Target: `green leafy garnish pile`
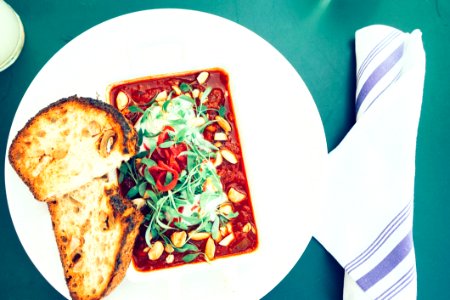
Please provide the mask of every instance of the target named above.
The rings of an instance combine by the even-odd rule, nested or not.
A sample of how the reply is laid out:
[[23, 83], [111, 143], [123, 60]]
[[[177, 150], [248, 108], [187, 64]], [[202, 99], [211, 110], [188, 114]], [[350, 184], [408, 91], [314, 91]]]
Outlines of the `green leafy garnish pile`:
[[[155, 240], [161, 240], [164, 244], [172, 246], [176, 252], [185, 253], [182, 260], [189, 262], [197, 258], [202, 252], [198, 247], [189, 241], [189, 236], [183, 244], [175, 244], [171, 239], [171, 233], [182, 231], [210, 233], [212, 238], [216, 239], [219, 235], [219, 228], [238, 215], [236, 212], [223, 213], [219, 209], [220, 205], [226, 202], [227, 198], [213, 162], [219, 149], [203, 137], [204, 128], [217, 121], [208, 119], [208, 108], [204, 103], [212, 88], [206, 88], [198, 99], [194, 99], [190, 96], [183, 94], [174, 97], [176, 91], [169, 91], [167, 99], [158, 102], [154, 97], [146, 109], [136, 106], [130, 106], [128, 111], [143, 114], [135, 126], [138, 133], [138, 144], [140, 152], [129, 161], [122, 164], [119, 170], [119, 183], [127, 184], [126, 197], [130, 199], [138, 199], [145, 204], [145, 241], [150, 248]], [[182, 83], [179, 87], [182, 92], [186, 93], [192, 91], [190, 84]], [[217, 111], [219, 115], [224, 116], [226, 112], [225, 107], [220, 107]]]

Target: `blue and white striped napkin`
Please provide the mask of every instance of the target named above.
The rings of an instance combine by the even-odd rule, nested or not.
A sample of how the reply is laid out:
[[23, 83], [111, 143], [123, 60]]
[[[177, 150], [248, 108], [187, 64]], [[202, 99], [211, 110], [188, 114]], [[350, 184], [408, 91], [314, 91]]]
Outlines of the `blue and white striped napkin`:
[[356, 31], [355, 43], [357, 64], [357, 85], [355, 110], [357, 115], [357, 122], [338, 147], [329, 154], [329, 170], [327, 194], [320, 208], [321, 222], [315, 235], [318, 240], [337, 260], [345, 269], [346, 277], [344, 283], [344, 299], [415, 299], [417, 295], [415, 257], [412, 233], [416, 139], [422, 101], [425, 67], [425, 56], [420, 31], [416, 30], [409, 34], [387, 26], [375, 25]]

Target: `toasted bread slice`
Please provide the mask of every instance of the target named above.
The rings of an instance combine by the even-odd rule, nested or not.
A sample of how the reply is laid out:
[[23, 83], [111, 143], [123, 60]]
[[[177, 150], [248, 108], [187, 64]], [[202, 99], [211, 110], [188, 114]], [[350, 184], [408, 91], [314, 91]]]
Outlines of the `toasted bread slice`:
[[68, 288], [73, 299], [99, 299], [111, 292], [123, 278], [130, 263], [132, 255], [132, 250], [139, 226], [143, 219], [143, 215], [134, 207], [130, 201], [121, 197], [118, 188], [117, 179], [112, 176], [105, 175], [90, 182], [76, 190], [47, 203], [50, 212], [55, 235], [63, 267]]
[[137, 136], [133, 127], [122, 114], [110, 105], [103, 102], [89, 98], [80, 98], [73, 96], [58, 101], [45, 108], [29, 121], [23, 129], [19, 131], [11, 145], [9, 153], [9, 159], [13, 167], [30, 189], [36, 199], [43, 201], [51, 201], [56, 197], [63, 195], [76, 189], [95, 178], [103, 175], [120, 166], [121, 162], [128, 159], [136, 153]]

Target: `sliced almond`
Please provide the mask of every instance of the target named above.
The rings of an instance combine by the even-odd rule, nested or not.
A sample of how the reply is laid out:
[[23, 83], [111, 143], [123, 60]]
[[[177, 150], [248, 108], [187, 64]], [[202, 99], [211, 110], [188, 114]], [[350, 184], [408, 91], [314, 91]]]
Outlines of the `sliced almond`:
[[216, 132], [214, 135], [214, 140], [217, 141], [227, 141], [228, 139], [227, 135], [225, 134], [227, 133], [221, 132]]
[[226, 225], [227, 231], [228, 233], [232, 233], [233, 231], [233, 227], [231, 223], [229, 221]]
[[166, 261], [167, 264], [170, 264], [174, 262], [174, 256], [175, 255], [171, 254], [167, 256], [165, 261]]
[[224, 237], [219, 243], [219, 245], [223, 246], [227, 246], [233, 241], [235, 237], [233, 233], [230, 233], [230, 234]]
[[210, 237], [207, 241], [205, 247], [205, 253], [206, 257], [210, 260], [212, 260], [214, 259], [216, 247], [215, 246], [214, 240]]
[[129, 98], [128, 98], [127, 94], [121, 91], [117, 94], [116, 101], [116, 105], [118, 109], [120, 111], [127, 107], [129, 102]]
[[173, 232], [170, 239], [171, 239], [173, 245], [178, 248], [182, 247], [185, 243], [186, 241], [187, 235], [185, 231], [176, 231], [174, 232]]
[[211, 177], [207, 177], [203, 185], [203, 191], [209, 191], [216, 192], [217, 190], [216, 186], [214, 185]]
[[170, 254], [174, 252], [174, 247], [173, 249], [172, 245], [168, 244], [166, 244], [164, 249], [165, 251], [166, 252]]
[[247, 223], [243, 226], [242, 231], [245, 233], [247, 233], [251, 231], [253, 227], [250, 223]]
[[216, 157], [213, 163], [213, 166], [217, 168], [219, 166], [222, 164], [223, 160], [222, 156], [219, 151], [216, 153]]
[[196, 117], [194, 118], [189, 120], [189, 124], [194, 127], [200, 127], [204, 125], [206, 123], [205, 118], [201, 117]]
[[194, 99], [198, 98], [200, 94], [200, 90], [199, 89], [196, 89], [192, 90], [192, 95]]
[[172, 89], [173, 89], [176, 95], [181, 95], [182, 93], [181, 89], [176, 85], [172, 85]]
[[225, 215], [227, 215], [233, 212], [233, 207], [231, 203], [224, 203], [222, 204], [221, 204], [219, 208], [219, 212]]
[[198, 241], [202, 240], [207, 239], [209, 238], [211, 234], [207, 232], [203, 232], [191, 231], [188, 235], [191, 240]]
[[135, 205], [136, 209], [140, 210], [146, 203], [146, 200], [142, 198], [135, 198], [137, 199], [133, 199], [132, 202]]
[[231, 126], [227, 120], [220, 116], [216, 116], [215, 119], [220, 127], [226, 132], [229, 133], [227, 132], [231, 131]]
[[162, 102], [167, 100], [168, 96], [168, 94], [166, 90], [163, 91], [158, 93], [158, 94], [155, 99], [156, 102]]
[[229, 200], [234, 203], [238, 203], [245, 199], [246, 197], [246, 195], [242, 193], [235, 189], [236, 188], [231, 187], [229, 190], [227, 195]]
[[197, 80], [200, 85], [204, 84], [207, 80], [209, 76], [209, 73], [205, 71], [201, 72], [197, 77]]
[[217, 243], [218, 243], [222, 240], [223, 236], [220, 232], [221, 231], [219, 231], [215, 239], [213, 240]]
[[159, 259], [162, 254], [164, 250], [164, 247], [161, 241], [157, 241], [151, 246], [148, 252], [148, 258], [153, 261]]
[[114, 143], [115, 132], [112, 130], [106, 130], [103, 134], [100, 144], [99, 149], [101, 156], [106, 157], [108, 156]]
[[222, 155], [224, 159], [233, 164], [235, 164], [237, 163], [237, 159], [234, 153], [227, 149], [222, 149], [221, 151], [220, 149], [221, 155]]
[[220, 234], [223, 236], [227, 236], [229, 232], [228, 231], [227, 227], [225, 226], [221, 226], [219, 229]]

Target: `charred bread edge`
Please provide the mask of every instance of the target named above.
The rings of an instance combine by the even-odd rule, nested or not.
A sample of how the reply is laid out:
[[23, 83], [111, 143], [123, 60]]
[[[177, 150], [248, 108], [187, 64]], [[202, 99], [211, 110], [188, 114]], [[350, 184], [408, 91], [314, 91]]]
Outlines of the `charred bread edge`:
[[[124, 230], [124, 234], [122, 237], [121, 243], [111, 278], [107, 288], [105, 291], [104, 296], [108, 295], [123, 279], [132, 260], [132, 253], [137, 234], [144, 217], [140, 211], [135, 209], [131, 215], [127, 216], [124, 222], [126, 227]], [[134, 206], [129, 202], [132, 206], [126, 206], [123, 202], [128, 200], [116, 195], [111, 197], [111, 203], [114, 207], [114, 212], [120, 211], [121, 215], [127, 209]]]
[[127, 144], [128, 140], [133, 139], [137, 140], [137, 137], [134, 133], [134, 128], [128, 120], [115, 108], [111, 105], [105, 102], [91, 98], [87, 97], [78, 97], [77, 94], [69, 97], [58, 100], [52, 103], [39, 111], [35, 116], [28, 120], [26, 124], [17, 134], [12, 143], [12, 145], [22, 131], [26, 129], [30, 126], [33, 120], [40, 115], [45, 113], [55, 107], [57, 107], [67, 102], [79, 102], [83, 104], [88, 104], [105, 111], [113, 117], [120, 124], [122, 131], [123, 129], [125, 139], [124, 139], [123, 143], [125, 154], [129, 154]]
[[[132, 251], [139, 228], [142, 223], [144, 216], [139, 210], [135, 209], [131, 201], [116, 194], [118, 191], [114, 189], [110, 189], [106, 188], [105, 191], [108, 196], [110, 196], [110, 204], [113, 206], [114, 218], [120, 218], [124, 214], [126, 210], [132, 208], [133, 212], [122, 220], [122, 233], [119, 250], [116, 254], [116, 258], [110, 279], [104, 291], [100, 294], [98, 300], [108, 295], [121, 283], [132, 260]], [[63, 249], [60, 244], [58, 235], [55, 229], [56, 223], [52, 219], [52, 225], [57, 243], [57, 245], [61, 263], [64, 267]], [[53, 215], [53, 205], [55, 201], [47, 203], [50, 214]], [[69, 290], [72, 298], [77, 299], [78, 297]], [[68, 279], [64, 269], [64, 276], [66, 283], [68, 283]]]
[[[124, 154], [130, 154], [129, 145], [134, 145], [135, 149], [130, 153], [134, 154], [137, 149], [137, 135], [135, 132], [134, 128], [128, 120], [116, 109], [111, 105], [102, 101], [87, 97], [78, 97], [77, 94], [69, 97], [58, 100], [52, 103], [39, 111], [34, 117], [30, 118], [22, 129], [18, 131], [11, 144], [12, 147], [21, 134], [21, 133], [30, 127], [35, 119], [42, 114], [43, 114], [55, 107], [57, 107], [67, 102], [79, 102], [83, 104], [88, 104], [104, 111], [110, 115], [118, 122], [124, 134], [123, 144], [122, 145]], [[30, 181], [23, 176], [20, 171], [18, 173], [16, 166], [19, 162], [13, 158], [13, 148], [10, 147], [8, 157], [10, 163], [14, 168], [21, 179], [31, 188]], [[35, 197], [35, 190], [31, 190]]]

